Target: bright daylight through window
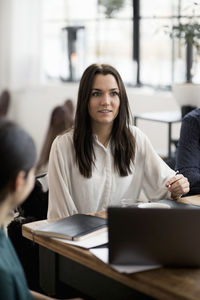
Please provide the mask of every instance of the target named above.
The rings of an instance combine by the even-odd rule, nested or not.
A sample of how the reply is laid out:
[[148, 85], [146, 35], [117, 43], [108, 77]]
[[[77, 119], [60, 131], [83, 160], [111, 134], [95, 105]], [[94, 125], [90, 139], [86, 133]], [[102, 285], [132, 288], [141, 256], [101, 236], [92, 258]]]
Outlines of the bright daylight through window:
[[[164, 1], [156, 0], [152, 1], [146, 0], [118, 0], [114, 1], [104, 0], [86, 0], [82, 1], [78, 0], [44, 0], [42, 17], [43, 19], [43, 50], [42, 69], [44, 80], [78, 81], [84, 69], [90, 64], [96, 62], [103, 62], [108, 63], [116, 67], [120, 72], [125, 82], [130, 85], [140, 84], [163, 88], [168, 87], [174, 82], [185, 82], [187, 63], [184, 37], [177, 38], [170, 35], [171, 28], [180, 24], [187, 24], [194, 21], [198, 23], [200, 19], [200, 12], [198, 0], [195, 3], [195, 9], [193, 0], [172, 0]], [[198, 55], [195, 47], [193, 47], [192, 58], [194, 62], [193, 67], [193, 81], [200, 83]], [[133, 36], [138, 34], [138, 39]], [[136, 20], [138, 20], [137, 27], [136, 29]], [[133, 52], [138, 52], [137, 56]]]

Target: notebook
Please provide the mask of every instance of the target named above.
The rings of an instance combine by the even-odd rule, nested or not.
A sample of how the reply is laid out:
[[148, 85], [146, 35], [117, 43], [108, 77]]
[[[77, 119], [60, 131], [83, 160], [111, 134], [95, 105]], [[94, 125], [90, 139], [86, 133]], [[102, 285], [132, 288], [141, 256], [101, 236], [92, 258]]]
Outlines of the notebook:
[[156, 265], [186, 267], [200, 267], [200, 208], [184, 205], [179, 206], [167, 209], [165, 208], [149, 208], [127, 207], [123, 208], [117, 207], [112, 207], [108, 208], [108, 223], [109, 245], [109, 263], [113, 264], [134, 265]]
[[107, 230], [107, 221], [106, 219], [95, 216], [88, 215], [82, 214], [75, 214], [75, 215], [56, 221], [40, 227], [35, 230], [34, 231], [35, 234], [51, 237], [62, 238], [75, 241], [84, 239], [93, 235], [96, 235], [102, 232]]

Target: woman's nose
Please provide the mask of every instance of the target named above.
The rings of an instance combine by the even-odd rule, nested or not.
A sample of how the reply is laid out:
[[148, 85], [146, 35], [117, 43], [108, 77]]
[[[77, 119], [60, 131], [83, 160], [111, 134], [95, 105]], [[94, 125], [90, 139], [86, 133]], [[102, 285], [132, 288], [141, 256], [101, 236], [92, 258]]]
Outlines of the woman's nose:
[[108, 105], [110, 101], [110, 99], [109, 94], [104, 94], [102, 98], [102, 105]]

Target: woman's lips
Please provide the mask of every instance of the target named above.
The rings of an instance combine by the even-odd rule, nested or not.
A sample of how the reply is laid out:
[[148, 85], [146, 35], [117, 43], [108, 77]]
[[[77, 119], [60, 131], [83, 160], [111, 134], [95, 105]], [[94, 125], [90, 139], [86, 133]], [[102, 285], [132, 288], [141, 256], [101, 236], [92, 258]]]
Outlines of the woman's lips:
[[110, 113], [112, 111], [110, 110], [101, 110], [97, 112], [104, 113]]

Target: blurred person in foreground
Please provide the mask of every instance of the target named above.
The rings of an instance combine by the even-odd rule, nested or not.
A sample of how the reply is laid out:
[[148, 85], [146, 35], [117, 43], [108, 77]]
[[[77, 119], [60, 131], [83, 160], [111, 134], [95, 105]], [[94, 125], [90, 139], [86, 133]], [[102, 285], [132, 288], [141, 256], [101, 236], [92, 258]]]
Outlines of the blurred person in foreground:
[[51, 114], [50, 121], [46, 136], [43, 145], [41, 152], [41, 153], [36, 169], [36, 175], [40, 175], [46, 173], [47, 173], [48, 167], [49, 155], [52, 143], [57, 136], [72, 127], [74, 123], [74, 106], [72, 100], [69, 99], [65, 101], [65, 103], [61, 106], [56, 106], [53, 110]]
[[23, 202], [31, 191], [34, 185], [35, 179], [35, 174], [34, 170], [36, 159], [36, 151], [34, 143], [32, 139], [25, 131], [15, 124], [11, 122], [3, 120], [0, 120], [0, 228], [0, 299], [17, 300], [28, 300], [34, 299], [43, 300], [54, 299], [52, 298], [30, 290], [29, 291], [23, 270], [15, 251], [9, 239], [6, 235], [3, 227], [11, 211]]

